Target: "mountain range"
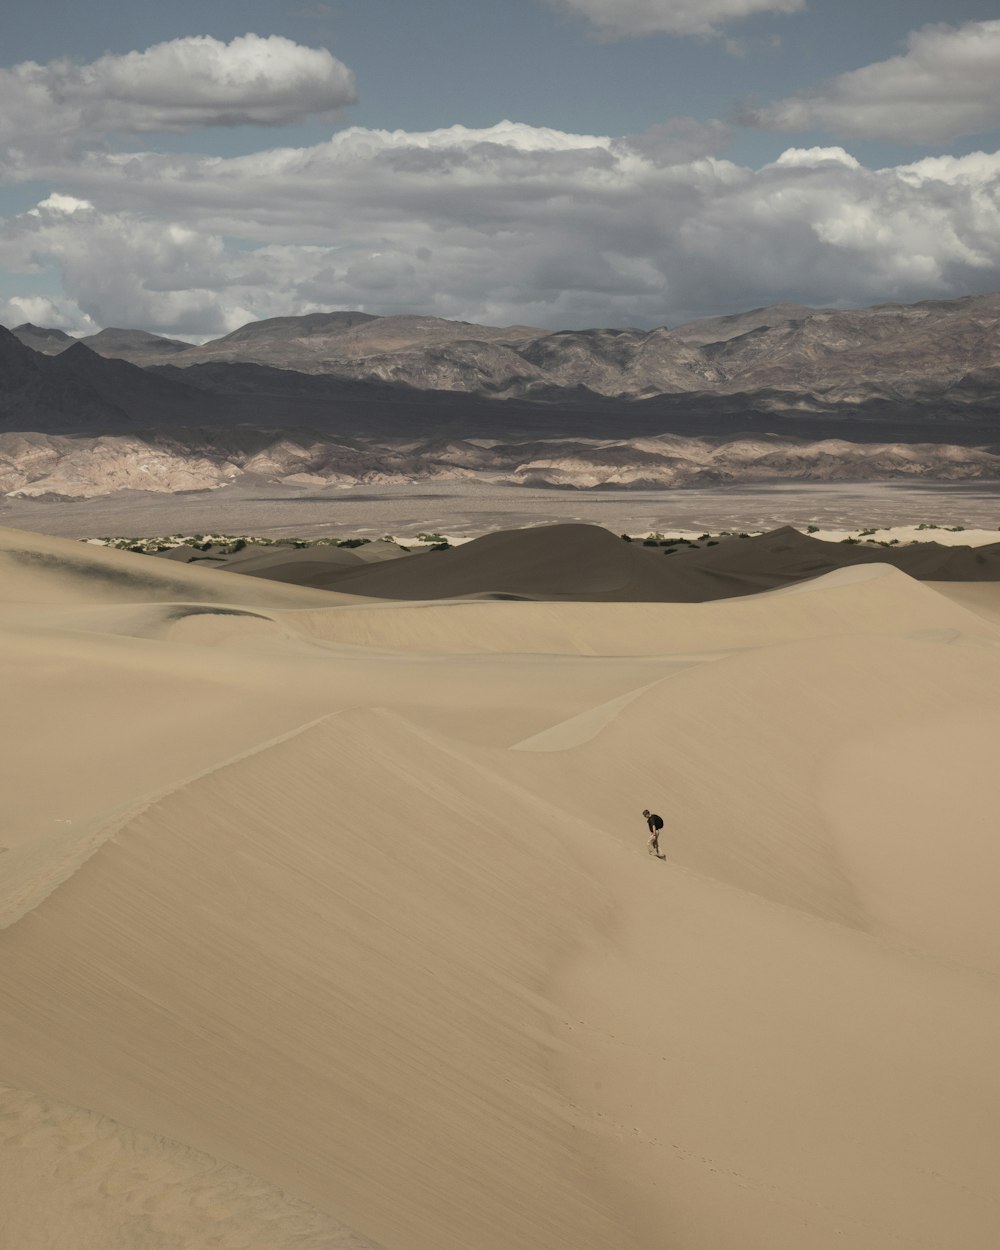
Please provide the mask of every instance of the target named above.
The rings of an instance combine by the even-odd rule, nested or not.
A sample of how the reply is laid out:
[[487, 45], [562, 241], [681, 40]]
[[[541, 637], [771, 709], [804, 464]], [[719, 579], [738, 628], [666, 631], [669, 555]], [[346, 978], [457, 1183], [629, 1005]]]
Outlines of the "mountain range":
[[851, 310], [812, 309], [786, 304], [669, 328], [547, 331], [526, 326], [492, 327], [423, 316], [378, 316], [355, 312], [319, 313], [257, 321], [199, 346], [134, 330], [108, 329], [76, 341], [61, 331], [22, 325], [12, 331], [25, 345], [56, 357], [80, 342], [98, 354], [145, 367], [168, 364], [182, 370], [209, 363], [249, 363], [345, 380], [388, 383], [419, 389], [452, 391], [511, 398], [582, 389], [604, 397], [633, 399], [694, 393], [728, 395], [777, 391], [826, 404], [855, 404], [875, 398], [926, 402], [933, 397], [960, 403], [975, 400], [981, 390], [1000, 391], [1000, 294]]
[[137, 330], [109, 328], [83, 339], [29, 324], [0, 332], [0, 489], [38, 494], [93, 494], [115, 489], [196, 490], [257, 473], [319, 485], [467, 475], [534, 485], [650, 487], [775, 479], [1000, 478], [996, 415], [1000, 401], [1000, 294], [844, 311], [785, 304], [673, 327], [548, 331], [527, 326], [491, 327], [421, 316], [386, 316], [340, 311], [261, 320], [199, 346]]

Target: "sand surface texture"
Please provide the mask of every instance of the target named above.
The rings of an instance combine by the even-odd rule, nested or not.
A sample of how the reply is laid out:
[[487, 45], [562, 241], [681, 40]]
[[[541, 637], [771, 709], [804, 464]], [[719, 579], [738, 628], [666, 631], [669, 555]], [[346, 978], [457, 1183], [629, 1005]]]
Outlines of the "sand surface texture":
[[[643, 565], [622, 566], [606, 532], [574, 525], [376, 565], [345, 561], [346, 577], [453, 577], [436, 559], [462, 556], [456, 582], [406, 583], [407, 596], [314, 589], [0, 530], [0, 748], [4, 762], [0, 890], [0, 1243], [24, 1250], [820, 1250], [990, 1250], [1000, 1243], [1000, 940], [997, 933], [1000, 688], [1000, 584], [989, 577], [923, 582], [887, 563], [854, 563], [774, 590], [775, 545], [736, 542], [741, 598], [661, 603], [642, 592]], [[664, 815], [663, 862], [647, 855], [643, 806]]]

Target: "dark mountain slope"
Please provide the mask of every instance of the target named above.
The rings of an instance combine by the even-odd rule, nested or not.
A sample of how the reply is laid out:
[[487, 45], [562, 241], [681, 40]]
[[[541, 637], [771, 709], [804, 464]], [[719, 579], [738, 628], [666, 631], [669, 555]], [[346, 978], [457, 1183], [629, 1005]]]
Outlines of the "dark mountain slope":
[[25, 323], [14, 328], [11, 333], [27, 347], [46, 355], [55, 355], [73, 345], [77, 340], [62, 330], [35, 326], [30, 323]]
[[132, 363], [144, 364], [153, 359], [167, 360], [181, 352], [191, 350], [191, 343], [152, 334], [144, 331], [109, 327], [96, 334], [83, 337], [79, 341], [99, 355], [128, 361]]
[[128, 415], [120, 404], [97, 387], [80, 371], [57, 367], [58, 357], [45, 356], [26, 346], [10, 332], [0, 326], [0, 428], [27, 431], [115, 429], [128, 422]]

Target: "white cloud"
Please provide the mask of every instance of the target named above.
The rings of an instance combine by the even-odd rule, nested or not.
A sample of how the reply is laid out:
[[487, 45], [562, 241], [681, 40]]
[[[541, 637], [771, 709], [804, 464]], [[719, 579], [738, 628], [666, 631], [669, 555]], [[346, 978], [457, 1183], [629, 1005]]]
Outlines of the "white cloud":
[[65, 195], [56, 192], [41, 201], [33, 208], [29, 210], [30, 215], [40, 217], [44, 215], [65, 214], [73, 214], [92, 210], [94, 206], [88, 201]]
[[1000, 287], [1000, 155], [926, 160], [895, 169], [869, 170], [842, 148], [792, 149], [759, 171], [710, 156], [683, 157], [674, 144], [570, 134], [507, 122], [481, 131], [458, 126], [421, 134], [351, 128], [314, 147], [277, 149], [231, 159], [196, 155], [91, 153], [82, 163], [65, 166], [56, 190], [35, 209], [0, 224], [0, 268], [61, 271], [65, 297], [99, 325], [129, 325], [187, 337], [215, 335], [253, 318], [345, 307], [378, 313], [417, 312], [497, 324], [520, 322], [548, 326], [658, 324], [785, 300], [830, 305], [951, 296]]
[[328, 114], [356, 100], [353, 73], [324, 48], [306, 48], [284, 37], [247, 34], [227, 44], [206, 35], [181, 38], [123, 55], [108, 54], [84, 66], [63, 58], [43, 65], [28, 61], [0, 71], [0, 148], [8, 147], [5, 165], [15, 176], [34, 151], [98, 138], [109, 132], [179, 132], [202, 126], [282, 125], [312, 114]]
[[963, 135], [984, 133], [1000, 126], [1000, 20], [969, 22], [957, 28], [944, 25], [931, 25], [909, 35], [906, 53], [841, 75], [810, 92], [780, 100], [749, 113], [745, 120], [762, 128], [790, 132], [818, 129], [845, 136], [889, 139], [912, 142], [941, 142]]
[[0, 299], [0, 325], [12, 327], [26, 323], [48, 328], [60, 329], [78, 334], [95, 332], [102, 327], [91, 321], [72, 300], [35, 295], [14, 297], [10, 299]]
[[932, 182], [945, 183], [979, 189], [988, 193], [992, 192], [1000, 181], [1000, 153], [989, 153], [978, 151], [959, 157], [947, 156], [927, 157], [907, 165], [900, 166], [895, 170], [899, 177], [914, 186]]
[[813, 147], [808, 149], [794, 148], [785, 149], [773, 164], [777, 167], [806, 166], [816, 166], [831, 162], [837, 163], [856, 170], [861, 167], [858, 160], [841, 147]]
[[684, 36], [717, 35], [723, 26], [763, 13], [788, 14], [803, 11], [806, 0], [549, 0], [549, 4], [585, 18], [602, 34], [614, 38], [661, 34]]

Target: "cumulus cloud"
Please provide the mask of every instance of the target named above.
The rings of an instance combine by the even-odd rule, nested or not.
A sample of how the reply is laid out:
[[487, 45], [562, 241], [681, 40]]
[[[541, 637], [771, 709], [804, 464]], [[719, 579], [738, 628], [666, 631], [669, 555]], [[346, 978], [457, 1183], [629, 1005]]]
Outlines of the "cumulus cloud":
[[65, 195], [55, 192], [28, 211], [30, 215], [40, 217], [46, 214], [72, 214], [92, 210], [94, 206], [88, 201]]
[[199, 155], [95, 152], [64, 171], [64, 182], [31, 210], [0, 224], [0, 268], [58, 272], [65, 300], [98, 325], [128, 325], [191, 338], [217, 335], [257, 317], [346, 307], [378, 313], [415, 312], [496, 324], [521, 322], [551, 327], [675, 323], [695, 316], [785, 300], [830, 305], [953, 296], [1000, 286], [1000, 154], [928, 159], [894, 169], [866, 169], [842, 147], [794, 148], [760, 170], [681, 150], [673, 142], [572, 134], [508, 122], [480, 130], [457, 126], [420, 134], [351, 128], [314, 147], [278, 149], [229, 159]]
[[548, 0], [553, 6], [586, 18], [598, 32], [612, 39], [657, 34], [684, 36], [717, 35], [723, 26], [763, 13], [788, 14], [803, 11], [806, 0]]
[[[68, 299], [59, 304], [59, 327], [75, 332], [87, 326], [125, 325], [163, 331], [179, 326], [198, 335], [222, 334], [252, 318], [252, 314], [230, 298], [229, 290], [238, 253], [227, 257], [224, 243], [218, 236], [183, 223], [134, 214], [83, 208], [68, 211], [51, 205], [54, 195], [0, 229], [0, 267], [40, 270], [56, 265]], [[257, 281], [268, 281], [257, 264]], [[15, 297], [10, 304], [24, 304]]]
[[84, 66], [64, 58], [43, 65], [28, 61], [0, 71], [0, 147], [7, 147], [7, 172], [15, 174], [39, 145], [58, 145], [97, 138], [109, 132], [182, 132], [196, 127], [245, 125], [278, 126], [315, 114], [328, 114], [356, 100], [355, 83], [351, 71], [324, 48], [307, 48], [283, 37], [248, 34], [225, 43], [208, 36], [183, 37], [124, 55], [107, 54]]
[[937, 142], [996, 129], [1000, 123], [1000, 20], [969, 22], [961, 26], [931, 25], [909, 35], [906, 53], [841, 75], [807, 93], [787, 98], [748, 112], [745, 120], [764, 129], [792, 132], [818, 129], [845, 136], [889, 139], [912, 142]]
[[835, 147], [788, 148], [773, 163], [772, 167], [783, 168], [794, 166], [819, 166], [829, 162], [834, 162], [852, 169], [861, 169], [860, 162], [843, 148]]
[[58, 329], [78, 334], [85, 333], [94, 333], [102, 327], [90, 320], [73, 300], [36, 295], [32, 296], [16, 296], [9, 299], [0, 299], [0, 325], [12, 327], [27, 323], [42, 327]]

